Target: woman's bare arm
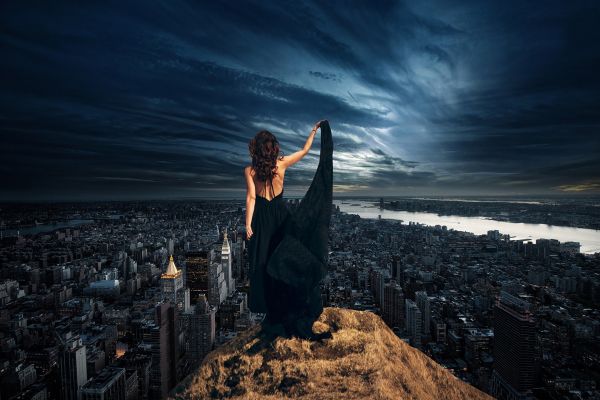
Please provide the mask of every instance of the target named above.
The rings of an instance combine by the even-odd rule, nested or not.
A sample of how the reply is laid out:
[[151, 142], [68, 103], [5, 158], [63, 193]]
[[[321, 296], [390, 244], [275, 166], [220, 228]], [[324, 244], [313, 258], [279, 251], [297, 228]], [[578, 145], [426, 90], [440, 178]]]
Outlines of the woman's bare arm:
[[299, 161], [307, 154], [310, 149], [312, 145], [315, 134], [320, 125], [321, 120], [315, 124], [304, 146], [301, 150], [286, 156], [284, 156], [282, 160], [284, 168], [286, 168], [294, 164]]
[[246, 203], [246, 224], [247, 238], [249, 239], [253, 233], [251, 229], [251, 224], [255, 206], [256, 195], [254, 182], [250, 173], [250, 167], [248, 166], [244, 168], [244, 173], [246, 181], [247, 188]]

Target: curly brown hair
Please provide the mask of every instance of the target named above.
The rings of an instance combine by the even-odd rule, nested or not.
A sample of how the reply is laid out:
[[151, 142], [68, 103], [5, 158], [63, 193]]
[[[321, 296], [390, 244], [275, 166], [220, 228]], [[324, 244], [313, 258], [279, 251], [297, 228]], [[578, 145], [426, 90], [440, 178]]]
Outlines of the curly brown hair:
[[274, 196], [272, 181], [273, 177], [278, 174], [277, 170], [277, 159], [283, 160], [283, 152], [280, 153], [280, 149], [279, 142], [273, 134], [267, 130], [261, 130], [256, 134], [254, 138], [250, 140], [248, 147], [252, 161], [252, 167], [254, 170], [258, 179], [264, 182], [269, 181], [272, 195]]

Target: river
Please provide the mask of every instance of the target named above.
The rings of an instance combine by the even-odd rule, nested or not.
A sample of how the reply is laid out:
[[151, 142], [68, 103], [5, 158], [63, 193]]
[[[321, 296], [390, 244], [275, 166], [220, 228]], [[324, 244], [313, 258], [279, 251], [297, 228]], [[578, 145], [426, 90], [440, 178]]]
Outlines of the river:
[[352, 214], [356, 214], [363, 218], [377, 219], [380, 214], [382, 219], [402, 220], [406, 224], [413, 222], [431, 226], [440, 225], [454, 230], [471, 232], [477, 235], [486, 234], [488, 230], [497, 230], [502, 234], [508, 234], [511, 240], [527, 239], [535, 242], [537, 238], [555, 239], [561, 242], [573, 241], [581, 243], [581, 252], [589, 255], [600, 251], [600, 230], [537, 224], [497, 221], [483, 217], [447, 216], [441, 216], [434, 213], [382, 210], [371, 201], [353, 200], [333, 200], [333, 203], [339, 207], [341, 211]]
[[95, 221], [92, 219], [72, 219], [64, 222], [60, 222], [52, 224], [42, 224], [34, 226], [25, 227], [18, 229], [9, 229], [3, 230], [3, 236], [8, 237], [17, 236], [17, 230], [20, 235], [27, 235], [50, 232], [57, 229], [70, 228], [74, 228], [81, 225], [91, 223]]

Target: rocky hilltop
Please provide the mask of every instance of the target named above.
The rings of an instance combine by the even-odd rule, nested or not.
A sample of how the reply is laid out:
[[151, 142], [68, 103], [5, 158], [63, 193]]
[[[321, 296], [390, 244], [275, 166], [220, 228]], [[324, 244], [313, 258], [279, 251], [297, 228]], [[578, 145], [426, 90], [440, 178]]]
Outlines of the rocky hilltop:
[[312, 327], [315, 332], [332, 331], [332, 338], [312, 342], [295, 338], [278, 338], [273, 341], [260, 340], [259, 325], [241, 333], [230, 342], [210, 353], [196, 372], [188, 377], [170, 393], [174, 399], [287, 399], [382, 399], [492, 399], [488, 395], [458, 379], [448, 371], [421, 352], [405, 343], [394, 334], [379, 316], [371, 312], [327, 307]]

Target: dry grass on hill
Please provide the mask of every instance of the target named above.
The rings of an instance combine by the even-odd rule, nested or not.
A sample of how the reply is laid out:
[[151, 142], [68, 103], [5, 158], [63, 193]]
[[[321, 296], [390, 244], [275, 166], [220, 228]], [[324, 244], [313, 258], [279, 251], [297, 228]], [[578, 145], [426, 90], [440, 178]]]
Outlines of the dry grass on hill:
[[230, 342], [209, 354], [199, 369], [180, 384], [172, 393], [174, 399], [284, 399], [288, 398], [324, 400], [331, 399], [419, 399], [430, 400], [453, 399], [492, 399], [488, 395], [463, 382], [424, 354], [403, 342], [390, 330], [380, 317], [370, 312], [326, 307], [313, 328], [316, 333], [331, 329], [333, 337], [322, 342], [314, 342], [294, 338], [290, 339], [278, 338], [271, 345], [260, 342], [257, 338], [260, 325], [242, 333]]

